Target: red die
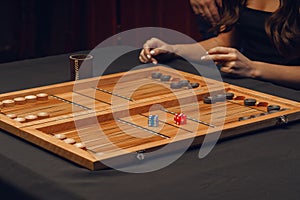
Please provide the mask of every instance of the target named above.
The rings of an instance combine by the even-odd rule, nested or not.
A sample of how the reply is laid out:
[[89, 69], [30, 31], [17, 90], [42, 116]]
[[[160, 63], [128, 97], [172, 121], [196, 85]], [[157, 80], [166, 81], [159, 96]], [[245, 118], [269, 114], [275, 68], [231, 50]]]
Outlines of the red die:
[[175, 114], [174, 120], [177, 126], [178, 125], [185, 125], [187, 122], [187, 116], [185, 114], [181, 113], [179, 114]]

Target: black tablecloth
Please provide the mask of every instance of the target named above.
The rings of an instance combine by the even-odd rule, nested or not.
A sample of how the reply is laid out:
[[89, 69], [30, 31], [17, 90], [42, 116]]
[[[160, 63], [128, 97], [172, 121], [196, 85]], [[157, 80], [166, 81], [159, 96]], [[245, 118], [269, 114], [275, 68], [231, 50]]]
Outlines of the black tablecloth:
[[[121, 172], [111, 169], [96, 171], [90, 171], [16, 137], [4, 131], [0, 131], [0, 167], [1, 195], [9, 195], [10, 199], [143, 199], [273, 199], [300, 199], [300, 133], [300, 122], [290, 123], [287, 127], [280, 127], [263, 130], [219, 142], [208, 156], [202, 159], [198, 158], [199, 147], [188, 151], [179, 159], [167, 167], [158, 171], [140, 174], [133, 174]], [[68, 54], [44, 58], [8, 63], [0, 65], [0, 93], [45, 85], [67, 81], [69, 77], [69, 69]], [[300, 101], [300, 92], [265, 82], [249, 79], [238, 79], [224, 78], [225, 81], [245, 87], [295, 100]], [[114, 63], [112, 72], [125, 70], [136, 62], [137, 55], [133, 53], [132, 58]], [[175, 65], [179, 68], [183, 61], [178, 61]]]

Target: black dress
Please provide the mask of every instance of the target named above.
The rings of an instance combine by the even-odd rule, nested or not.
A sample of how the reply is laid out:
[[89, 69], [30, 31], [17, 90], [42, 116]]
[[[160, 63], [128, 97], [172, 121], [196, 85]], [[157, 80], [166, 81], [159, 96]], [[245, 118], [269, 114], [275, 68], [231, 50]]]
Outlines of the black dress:
[[241, 11], [239, 20], [236, 28], [239, 34], [243, 36], [239, 47], [242, 53], [247, 57], [252, 60], [265, 62], [270, 63], [288, 65], [300, 65], [300, 58], [291, 61], [280, 55], [268, 36], [265, 30], [265, 22], [272, 14], [271, 12], [267, 12], [253, 9], [245, 7]]

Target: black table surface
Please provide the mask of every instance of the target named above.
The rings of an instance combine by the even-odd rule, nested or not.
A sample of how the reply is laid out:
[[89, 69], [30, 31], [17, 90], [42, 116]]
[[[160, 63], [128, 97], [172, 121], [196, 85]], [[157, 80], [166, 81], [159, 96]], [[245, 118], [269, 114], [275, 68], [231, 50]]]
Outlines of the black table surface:
[[[300, 125], [299, 121], [287, 125], [289, 126], [265, 129], [241, 136], [221, 141], [213, 149], [205, 158], [199, 160], [198, 155], [199, 148], [194, 148], [188, 151], [180, 158], [169, 166], [154, 172], [138, 174], [125, 173], [112, 169], [93, 171], [88, 170], [14, 136], [2, 130], [0, 132], [0, 179], [1, 185], [0, 194], [10, 197], [6, 199], [198, 199], [300, 199]], [[0, 93], [53, 84], [68, 81], [69, 77], [69, 66], [68, 55], [60, 55], [50, 57], [0, 64]], [[224, 81], [230, 83], [293, 100], [300, 101], [300, 91], [294, 90], [269, 83], [251, 79], [234, 79], [226, 77]], [[129, 66], [137, 62], [135, 53], [130, 60], [115, 63], [112, 70], [107, 72], [124, 71]], [[177, 66], [182, 66], [179, 60]]]

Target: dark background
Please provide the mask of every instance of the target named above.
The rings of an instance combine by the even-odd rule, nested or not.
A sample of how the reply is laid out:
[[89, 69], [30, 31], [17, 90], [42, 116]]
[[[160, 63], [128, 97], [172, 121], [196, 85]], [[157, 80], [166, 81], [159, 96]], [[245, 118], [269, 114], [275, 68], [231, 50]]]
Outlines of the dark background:
[[197, 40], [201, 38], [197, 29], [195, 17], [188, 0], [103, 0], [1, 0], [0, 9], [0, 22], [1, 26], [0, 37], [0, 63], [24, 59], [40, 57], [72, 52], [80, 50], [87, 50], [92, 49], [101, 42], [113, 35], [126, 30], [141, 27], [159, 27], [168, 28], [179, 31]]

